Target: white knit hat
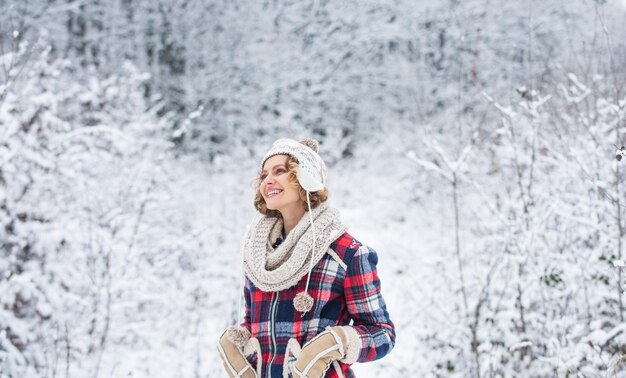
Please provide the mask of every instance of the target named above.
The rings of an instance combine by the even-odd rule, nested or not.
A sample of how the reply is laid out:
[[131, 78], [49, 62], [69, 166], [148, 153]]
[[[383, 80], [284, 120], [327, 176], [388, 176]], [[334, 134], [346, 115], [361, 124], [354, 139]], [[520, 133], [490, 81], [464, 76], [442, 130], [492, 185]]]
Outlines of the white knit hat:
[[[262, 168], [267, 159], [275, 155], [285, 154], [295, 158], [298, 162], [298, 167], [297, 177], [300, 185], [306, 192], [309, 217], [314, 237], [313, 251], [315, 249], [316, 231], [314, 222], [311, 214], [310, 193], [325, 189], [327, 169], [318, 153], [319, 147], [317, 140], [310, 138], [303, 139], [299, 142], [291, 139], [283, 138], [275, 141], [270, 149], [263, 158], [261, 165]], [[311, 258], [311, 263], [307, 277], [307, 281], [304, 292], [298, 293], [294, 299], [294, 306], [296, 310], [305, 313], [311, 309], [313, 304], [313, 299], [308, 293], [311, 271], [313, 267], [313, 258]]]
[[299, 167], [297, 177], [301, 187], [308, 192], [315, 192], [324, 189], [326, 182], [327, 168], [318, 153], [318, 143], [315, 139], [309, 138], [303, 139], [299, 142], [291, 139], [283, 138], [275, 141], [270, 149], [264, 157], [261, 163], [261, 168], [267, 159], [275, 155], [285, 154], [291, 156], [297, 160]]

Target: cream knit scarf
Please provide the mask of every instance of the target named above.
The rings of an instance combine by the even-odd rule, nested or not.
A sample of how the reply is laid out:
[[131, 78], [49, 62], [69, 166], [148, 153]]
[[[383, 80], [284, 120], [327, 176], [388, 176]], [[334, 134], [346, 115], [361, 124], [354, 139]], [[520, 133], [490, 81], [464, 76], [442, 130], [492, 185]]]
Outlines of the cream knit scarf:
[[281, 291], [294, 285], [308, 273], [312, 257], [314, 266], [324, 256], [330, 245], [334, 241], [348, 229], [339, 219], [339, 211], [330, 207], [324, 202], [311, 211], [315, 228], [316, 239], [314, 243], [309, 214], [305, 213], [294, 229], [291, 230], [283, 242], [274, 250], [271, 246], [281, 234], [283, 225], [282, 218], [262, 216], [256, 218], [248, 231], [243, 243], [244, 269], [246, 274], [256, 287], [265, 292]]

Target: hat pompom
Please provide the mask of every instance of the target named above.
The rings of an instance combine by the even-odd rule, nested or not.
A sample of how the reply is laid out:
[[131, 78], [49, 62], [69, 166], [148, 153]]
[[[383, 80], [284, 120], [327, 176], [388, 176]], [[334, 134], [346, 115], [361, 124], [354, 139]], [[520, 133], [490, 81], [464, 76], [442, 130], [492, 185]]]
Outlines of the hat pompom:
[[294, 306], [297, 311], [304, 313], [308, 312], [312, 308], [313, 304], [313, 298], [306, 292], [299, 292], [295, 297], [293, 303], [294, 301]]
[[233, 326], [227, 329], [226, 334], [229, 340], [239, 348], [243, 349], [244, 345], [247, 343], [251, 336], [250, 332], [246, 328], [242, 326]]
[[311, 149], [317, 153], [319, 150], [319, 145], [318, 141], [312, 138], [305, 138], [299, 141], [299, 143], [300, 143], [311, 148]]

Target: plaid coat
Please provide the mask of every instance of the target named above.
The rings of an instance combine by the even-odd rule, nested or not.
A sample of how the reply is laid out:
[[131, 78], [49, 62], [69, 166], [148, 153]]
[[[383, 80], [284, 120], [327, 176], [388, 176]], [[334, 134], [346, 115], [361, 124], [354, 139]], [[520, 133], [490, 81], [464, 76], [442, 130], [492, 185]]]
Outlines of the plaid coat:
[[[259, 289], [246, 277], [244, 289], [245, 305], [245, 316], [242, 325], [250, 331], [252, 336], [259, 340], [262, 356], [262, 378], [282, 378], [286, 347], [289, 339], [294, 337], [301, 346], [329, 326], [342, 325], [352, 325], [361, 336], [361, 349], [357, 362], [371, 361], [381, 358], [390, 352], [395, 343], [395, 329], [386, 309], [376, 269], [378, 258], [374, 250], [362, 244], [346, 232], [330, 245], [336, 256], [327, 253], [312, 269], [308, 293], [314, 298], [313, 308], [303, 316], [293, 308], [293, 299], [297, 293], [304, 291], [307, 279], [306, 274], [295, 286], [279, 292], [264, 292]], [[340, 363], [344, 377], [356, 377], [348, 365]], [[324, 377], [338, 377], [332, 366]], [[249, 356], [249, 362], [256, 367], [256, 358]], [[291, 356], [288, 362], [291, 366], [295, 359]]]

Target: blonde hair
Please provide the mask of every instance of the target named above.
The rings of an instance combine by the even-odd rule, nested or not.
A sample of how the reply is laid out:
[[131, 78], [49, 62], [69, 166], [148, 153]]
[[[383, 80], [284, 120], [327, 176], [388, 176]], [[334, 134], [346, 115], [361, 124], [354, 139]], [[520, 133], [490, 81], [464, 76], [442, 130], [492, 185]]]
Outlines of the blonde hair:
[[[269, 217], [281, 217], [280, 211], [276, 210], [268, 209], [260, 190], [260, 185], [262, 181], [261, 177], [261, 173], [260, 171], [252, 182], [252, 186], [255, 191], [254, 202], [254, 207], [261, 213]], [[301, 187], [297, 179], [298, 165], [298, 161], [290, 155], [286, 155], [288, 156], [286, 164], [287, 165], [288, 181], [297, 186], [301, 203], [305, 211], [308, 211], [306, 191]], [[326, 188], [309, 194], [311, 210], [317, 207], [328, 199], [328, 189]]]

